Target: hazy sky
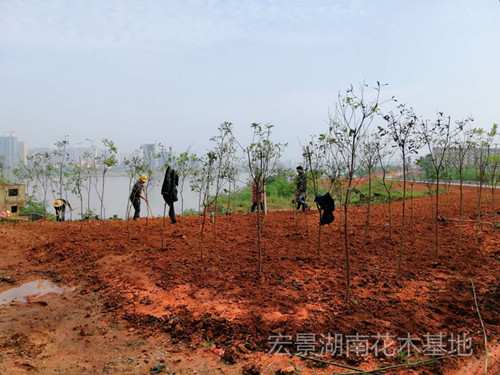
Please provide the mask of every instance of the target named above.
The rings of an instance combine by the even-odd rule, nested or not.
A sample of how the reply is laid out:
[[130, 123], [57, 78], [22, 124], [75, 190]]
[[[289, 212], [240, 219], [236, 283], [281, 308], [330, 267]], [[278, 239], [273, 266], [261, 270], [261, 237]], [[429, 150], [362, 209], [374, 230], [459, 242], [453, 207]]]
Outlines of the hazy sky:
[[500, 119], [500, 3], [496, 0], [316, 0], [239, 0], [184, 0], [146, 1], [104, 0], [28, 1], [0, 0], [0, 132], [13, 131], [31, 147], [44, 146], [68, 134], [73, 141], [111, 137], [123, 150], [131, 150], [140, 144], [160, 141], [179, 150], [191, 145], [194, 150], [203, 151], [218, 124], [225, 120], [233, 121], [244, 143], [250, 122], [270, 122], [276, 125], [276, 138], [290, 143], [289, 157], [298, 149], [299, 139], [324, 130], [338, 91], [351, 83], [380, 81], [391, 83], [386, 95], [396, 95], [426, 117], [441, 109], [455, 117], [473, 115], [478, 125], [487, 126]]

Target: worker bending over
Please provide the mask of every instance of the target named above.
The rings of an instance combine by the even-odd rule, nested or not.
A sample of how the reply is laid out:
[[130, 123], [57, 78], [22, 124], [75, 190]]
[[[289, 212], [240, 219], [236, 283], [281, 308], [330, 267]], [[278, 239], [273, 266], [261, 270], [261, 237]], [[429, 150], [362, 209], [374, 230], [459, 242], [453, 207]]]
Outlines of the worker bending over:
[[56, 221], [60, 222], [65, 221], [65, 216], [66, 206], [68, 206], [70, 210], [72, 209], [70, 204], [69, 203], [69, 202], [64, 199], [61, 198], [59, 199], [54, 200], [53, 205], [56, 215]]

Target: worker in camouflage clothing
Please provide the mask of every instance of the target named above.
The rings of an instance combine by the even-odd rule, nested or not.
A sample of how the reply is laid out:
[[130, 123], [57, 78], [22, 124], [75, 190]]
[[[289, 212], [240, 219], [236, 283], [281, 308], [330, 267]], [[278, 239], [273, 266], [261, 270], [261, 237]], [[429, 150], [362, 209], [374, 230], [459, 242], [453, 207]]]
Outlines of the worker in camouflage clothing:
[[308, 207], [306, 202], [307, 184], [307, 177], [302, 166], [298, 166], [296, 169], [297, 171], [297, 175], [295, 179], [296, 188], [295, 195], [295, 203], [297, 206], [297, 210], [302, 209], [304, 212]]

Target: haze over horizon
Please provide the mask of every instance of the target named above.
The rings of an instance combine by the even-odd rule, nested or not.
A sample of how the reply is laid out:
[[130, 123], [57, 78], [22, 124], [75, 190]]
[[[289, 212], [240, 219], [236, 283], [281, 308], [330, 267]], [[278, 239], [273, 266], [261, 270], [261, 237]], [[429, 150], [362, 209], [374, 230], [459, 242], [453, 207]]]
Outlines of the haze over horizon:
[[183, 150], [190, 146], [193, 151], [204, 152], [221, 121], [232, 121], [242, 142], [248, 139], [250, 122], [274, 123], [276, 139], [290, 143], [285, 157], [293, 159], [299, 150], [299, 141], [325, 130], [329, 112], [334, 106], [337, 93], [350, 84], [384, 82], [391, 84], [383, 93], [412, 105], [419, 114], [431, 118], [436, 111], [443, 111], [458, 119], [472, 115], [476, 126], [488, 127], [499, 120], [500, 3], [494, 0], [468, 1], [362, 1], [252, 1], [230, 2], [221, 0], [159, 1], [52, 1], [27, 1], [0, 1], [0, 133], [13, 131], [31, 147], [45, 147], [69, 134], [71, 140], [112, 138], [125, 153], [144, 143], [160, 142], [177, 150]]

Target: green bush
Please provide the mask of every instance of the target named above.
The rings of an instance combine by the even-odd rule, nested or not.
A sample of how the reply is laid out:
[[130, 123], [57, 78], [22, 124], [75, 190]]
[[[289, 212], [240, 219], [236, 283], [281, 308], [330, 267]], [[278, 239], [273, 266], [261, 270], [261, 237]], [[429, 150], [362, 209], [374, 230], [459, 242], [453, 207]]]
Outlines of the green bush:
[[45, 217], [49, 219], [55, 219], [55, 215], [48, 213], [47, 209], [44, 206], [42, 202], [37, 201], [33, 199], [29, 199], [26, 205], [20, 209], [20, 215], [22, 216], [39, 217]]

